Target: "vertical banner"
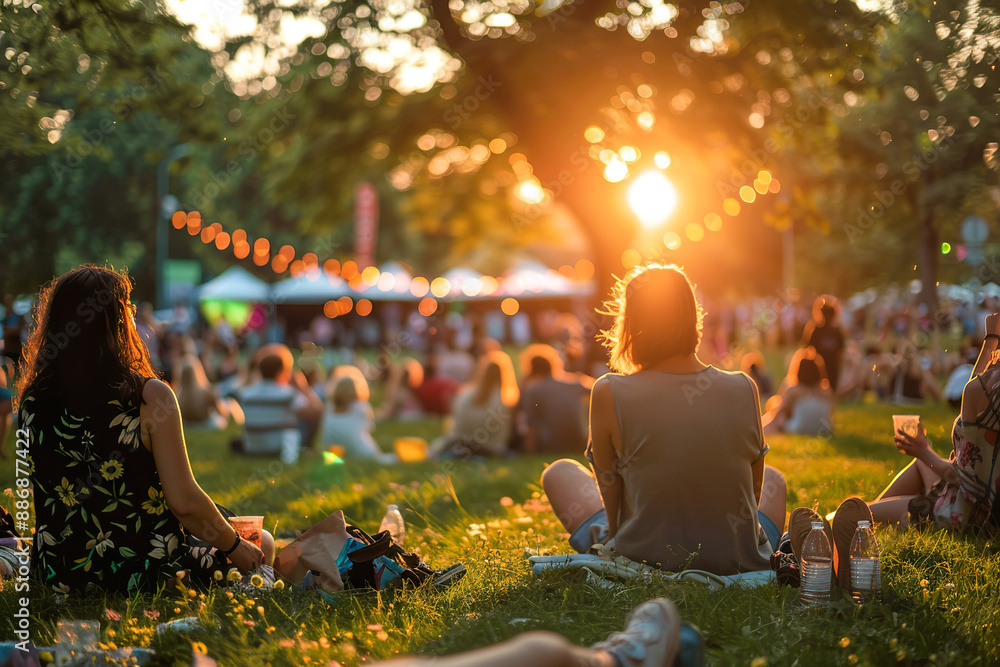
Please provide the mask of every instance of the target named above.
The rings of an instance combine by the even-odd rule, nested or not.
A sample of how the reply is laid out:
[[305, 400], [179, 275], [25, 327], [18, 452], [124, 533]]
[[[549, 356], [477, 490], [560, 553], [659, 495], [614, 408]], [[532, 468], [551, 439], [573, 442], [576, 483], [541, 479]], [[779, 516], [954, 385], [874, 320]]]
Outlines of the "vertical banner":
[[377, 236], [378, 218], [378, 193], [372, 184], [363, 182], [357, 185], [355, 193], [355, 231], [354, 248], [357, 262], [359, 267], [373, 266], [375, 262], [374, 254]]

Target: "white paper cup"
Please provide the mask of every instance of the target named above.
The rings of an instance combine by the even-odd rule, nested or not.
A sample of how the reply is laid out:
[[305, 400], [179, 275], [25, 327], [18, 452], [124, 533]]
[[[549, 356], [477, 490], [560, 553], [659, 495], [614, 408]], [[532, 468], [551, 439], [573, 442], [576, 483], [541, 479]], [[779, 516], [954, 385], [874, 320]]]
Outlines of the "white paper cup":
[[893, 415], [894, 437], [900, 430], [911, 437], [916, 437], [919, 433], [919, 425], [920, 415]]

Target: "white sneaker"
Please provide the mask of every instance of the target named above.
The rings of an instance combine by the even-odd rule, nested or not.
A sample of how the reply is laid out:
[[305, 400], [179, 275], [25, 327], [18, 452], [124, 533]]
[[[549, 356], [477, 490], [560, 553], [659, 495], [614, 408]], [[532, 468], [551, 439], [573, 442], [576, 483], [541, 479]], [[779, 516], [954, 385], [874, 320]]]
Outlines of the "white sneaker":
[[681, 617], [673, 603], [665, 598], [657, 598], [646, 602], [635, 608], [627, 619], [624, 631], [612, 634], [608, 639], [593, 646], [593, 650], [604, 650], [616, 657], [622, 667], [672, 667], [676, 660], [680, 646]]

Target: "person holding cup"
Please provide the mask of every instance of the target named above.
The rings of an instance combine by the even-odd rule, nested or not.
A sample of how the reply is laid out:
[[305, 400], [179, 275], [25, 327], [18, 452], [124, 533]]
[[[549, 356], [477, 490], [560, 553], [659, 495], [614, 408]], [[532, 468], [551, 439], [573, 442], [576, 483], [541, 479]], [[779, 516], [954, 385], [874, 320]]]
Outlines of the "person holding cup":
[[129, 278], [113, 270], [85, 264], [42, 286], [36, 309], [37, 327], [25, 347], [16, 390], [20, 435], [28, 440], [30, 476], [34, 489], [36, 525], [31, 566], [33, 574], [57, 593], [81, 592], [90, 584], [121, 593], [155, 588], [185, 571], [198, 584], [222, 579], [233, 566], [246, 573], [273, 561], [273, 539], [262, 532], [262, 549], [241, 537], [194, 479], [189, 463], [177, 400], [169, 385], [157, 379], [146, 348], [136, 329]]
[[986, 315], [986, 334], [980, 354], [962, 394], [961, 410], [952, 427], [952, 450], [947, 460], [934, 451], [926, 436], [926, 430], [918, 420], [916, 429], [899, 427], [894, 435], [897, 450], [914, 458], [869, 506], [876, 521], [904, 526], [914, 522], [928, 521], [937, 526], [981, 531], [991, 536], [997, 529], [997, 493], [1000, 476], [996, 446], [1000, 431], [1000, 313]]

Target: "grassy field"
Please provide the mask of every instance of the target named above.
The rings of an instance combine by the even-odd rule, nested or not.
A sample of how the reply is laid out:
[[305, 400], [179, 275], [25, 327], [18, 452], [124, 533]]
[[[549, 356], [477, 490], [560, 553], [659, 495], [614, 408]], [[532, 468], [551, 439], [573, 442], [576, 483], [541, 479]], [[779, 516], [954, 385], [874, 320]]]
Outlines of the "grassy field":
[[[192, 650], [204, 650], [223, 665], [355, 664], [405, 654], [442, 655], [498, 642], [526, 630], [549, 629], [582, 644], [594, 643], [620, 628], [628, 611], [646, 598], [665, 595], [676, 602], [685, 618], [701, 628], [710, 665], [1000, 664], [997, 623], [1000, 612], [1000, 556], [995, 544], [956, 538], [947, 534], [882, 530], [884, 601], [858, 608], [844, 599], [819, 612], [800, 609], [796, 591], [775, 587], [711, 592], [699, 584], [640, 584], [608, 590], [562, 575], [533, 576], [523, 554], [526, 546], [545, 553], [569, 553], [566, 537], [543, 497], [537, 480], [547, 461], [537, 458], [491, 462], [427, 463], [386, 467], [348, 462], [345, 484], [333, 485], [333, 473], [314, 458], [286, 468], [273, 461], [232, 458], [225, 449], [229, 433], [189, 435], [189, 447], [196, 477], [217, 503], [250, 513], [265, 513], [265, 525], [279, 536], [290, 536], [339, 507], [358, 525], [374, 533], [388, 502], [400, 504], [408, 525], [407, 544], [435, 567], [464, 562], [470, 574], [446, 592], [344, 593], [330, 606], [316, 594], [285, 590], [231, 598], [221, 589], [191, 598], [165, 594], [128, 599], [97, 596], [60, 603], [38, 586], [31, 591], [32, 633], [37, 644], [49, 644], [59, 618], [100, 619], [103, 643], [155, 648], [158, 664], [190, 664]], [[850, 494], [871, 499], [907, 461], [890, 443], [892, 406], [850, 405], [839, 408], [833, 438], [774, 437], [767, 461], [785, 471], [789, 487], [788, 508], [814, 504], [825, 514]], [[939, 452], [947, 455], [952, 415], [945, 407], [921, 410]], [[430, 439], [441, 431], [438, 422], [380, 425], [376, 436], [385, 448], [396, 436], [414, 434]], [[155, 634], [156, 623], [192, 615], [201, 615], [206, 630]], [[17, 596], [8, 588], [0, 594], [0, 609], [14, 609]], [[12, 486], [13, 467], [8, 459], [0, 476], [0, 489]], [[14, 631], [9, 613], [0, 620], [0, 638], [11, 639]], [[108, 620], [108, 609], [120, 614], [120, 620]], [[0, 501], [10, 509], [12, 498], [0, 495]]]

